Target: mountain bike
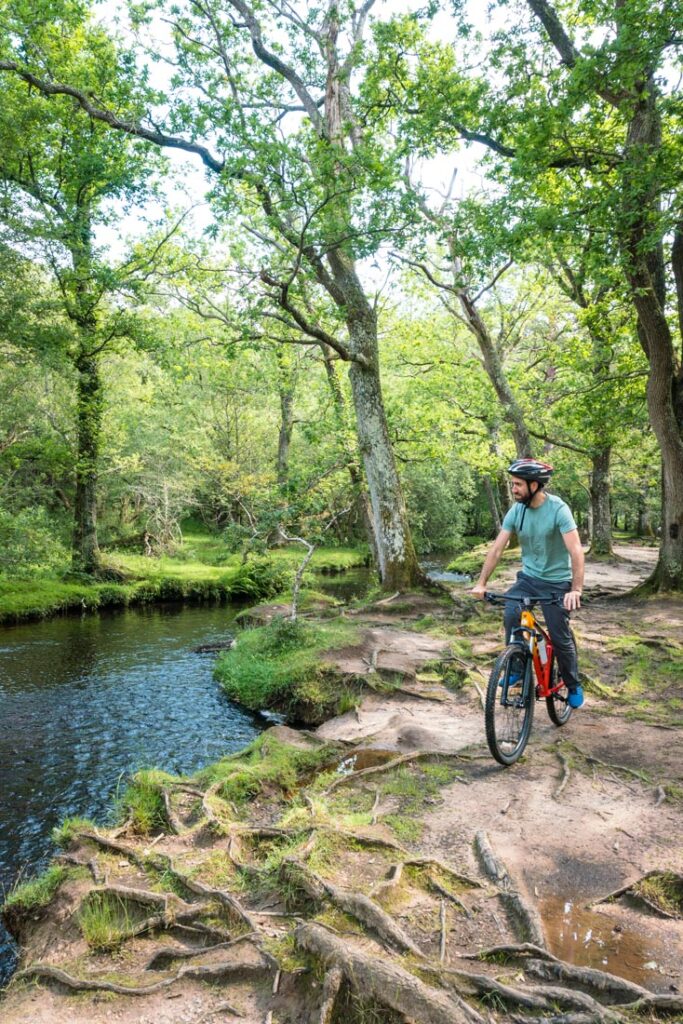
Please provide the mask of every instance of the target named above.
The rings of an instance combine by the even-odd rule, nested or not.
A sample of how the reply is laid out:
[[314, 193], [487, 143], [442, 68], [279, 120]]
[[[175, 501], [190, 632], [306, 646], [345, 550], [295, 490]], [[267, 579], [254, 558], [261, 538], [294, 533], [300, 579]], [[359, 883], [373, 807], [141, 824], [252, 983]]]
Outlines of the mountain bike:
[[562, 597], [511, 597], [486, 591], [485, 598], [491, 604], [502, 604], [506, 601], [513, 601], [522, 606], [520, 625], [512, 630], [510, 643], [495, 662], [488, 683], [485, 705], [485, 723], [487, 742], [493, 757], [504, 766], [512, 765], [520, 758], [527, 744], [531, 731], [536, 700], [545, 699], [549, 717], [556, 726], [563, 726], [570, 718], [572, 710], [568, 702], [568, 689], [560, 677], [550, 636], [533, 614], [533, 604], [540, 602], [562, 603]]

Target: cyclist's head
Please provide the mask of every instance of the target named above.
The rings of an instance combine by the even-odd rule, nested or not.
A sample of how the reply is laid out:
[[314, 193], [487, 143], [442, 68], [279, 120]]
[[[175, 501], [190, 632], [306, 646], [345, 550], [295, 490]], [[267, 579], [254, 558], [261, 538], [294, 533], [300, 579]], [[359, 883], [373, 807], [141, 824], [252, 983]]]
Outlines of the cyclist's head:
[[[550, 479], [554, 468], [548, 463], [530, 458], [521, 458], [513, 461], [508, 468], [508, 472], [513, 478], [513, 482], [517, 480], [526, 482], [526, 487], [519, 494], [515, 493], [516, 499], [527, 504], [532, 500], [536, 493], [542, 489]], [[513, 486], [513, 491], [517, 490]], [[535, 482], [536, 486], [532, 487]]]

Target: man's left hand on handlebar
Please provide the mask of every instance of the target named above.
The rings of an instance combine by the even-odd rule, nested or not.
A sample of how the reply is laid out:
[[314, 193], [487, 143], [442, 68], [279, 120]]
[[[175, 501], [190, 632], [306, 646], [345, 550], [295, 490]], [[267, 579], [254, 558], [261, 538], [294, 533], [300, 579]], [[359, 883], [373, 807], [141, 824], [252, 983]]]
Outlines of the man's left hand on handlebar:
[[577, 590], [569, 590], [564, 596], [563, 605], [566, 611], [577, 611], [581, 606], [581, 591]]
[[470, 591], [473, 597], [479, 600], [483, 600], [485, 596], [486, 592], [486, 586], [478, 582]]

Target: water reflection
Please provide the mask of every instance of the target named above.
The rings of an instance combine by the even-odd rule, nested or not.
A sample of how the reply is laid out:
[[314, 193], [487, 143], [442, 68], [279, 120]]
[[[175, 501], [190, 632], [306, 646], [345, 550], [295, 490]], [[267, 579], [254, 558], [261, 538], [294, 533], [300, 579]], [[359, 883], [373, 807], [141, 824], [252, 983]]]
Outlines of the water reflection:
[[106, 820], [122, 778], [139, 767], [152, 765], [174, 772], [189, 772], [247, 744], [263, 725], [259, 719], [232, 704], [212, 678], [215, 655], [192, 653], [195, 646], [223, 641], [232, 630], [235, 609], [218, 607], [132, 610], [4, 628], [0, 650], [0, 868], [0, 894], [11, 886], [19, 873], [35, 874], [52, 856], [51, 830], [65, 817], [74, 814]]

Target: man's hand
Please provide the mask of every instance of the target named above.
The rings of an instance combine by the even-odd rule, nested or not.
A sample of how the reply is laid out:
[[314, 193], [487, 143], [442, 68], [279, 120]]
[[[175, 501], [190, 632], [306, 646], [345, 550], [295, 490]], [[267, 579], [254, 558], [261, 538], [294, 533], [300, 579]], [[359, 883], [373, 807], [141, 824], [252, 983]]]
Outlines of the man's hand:
[[570, 611], [578, 610], [581, 606], [581, 591], [575, 590], [571, 590], [565, 594], [563, 602], [565, 610]]
[[486, 592], [486, 587], [483, 583], [478, 583], [472, 588], [471, 592], [472, 596], [479, 600], [483, 600], [485, 596]]

